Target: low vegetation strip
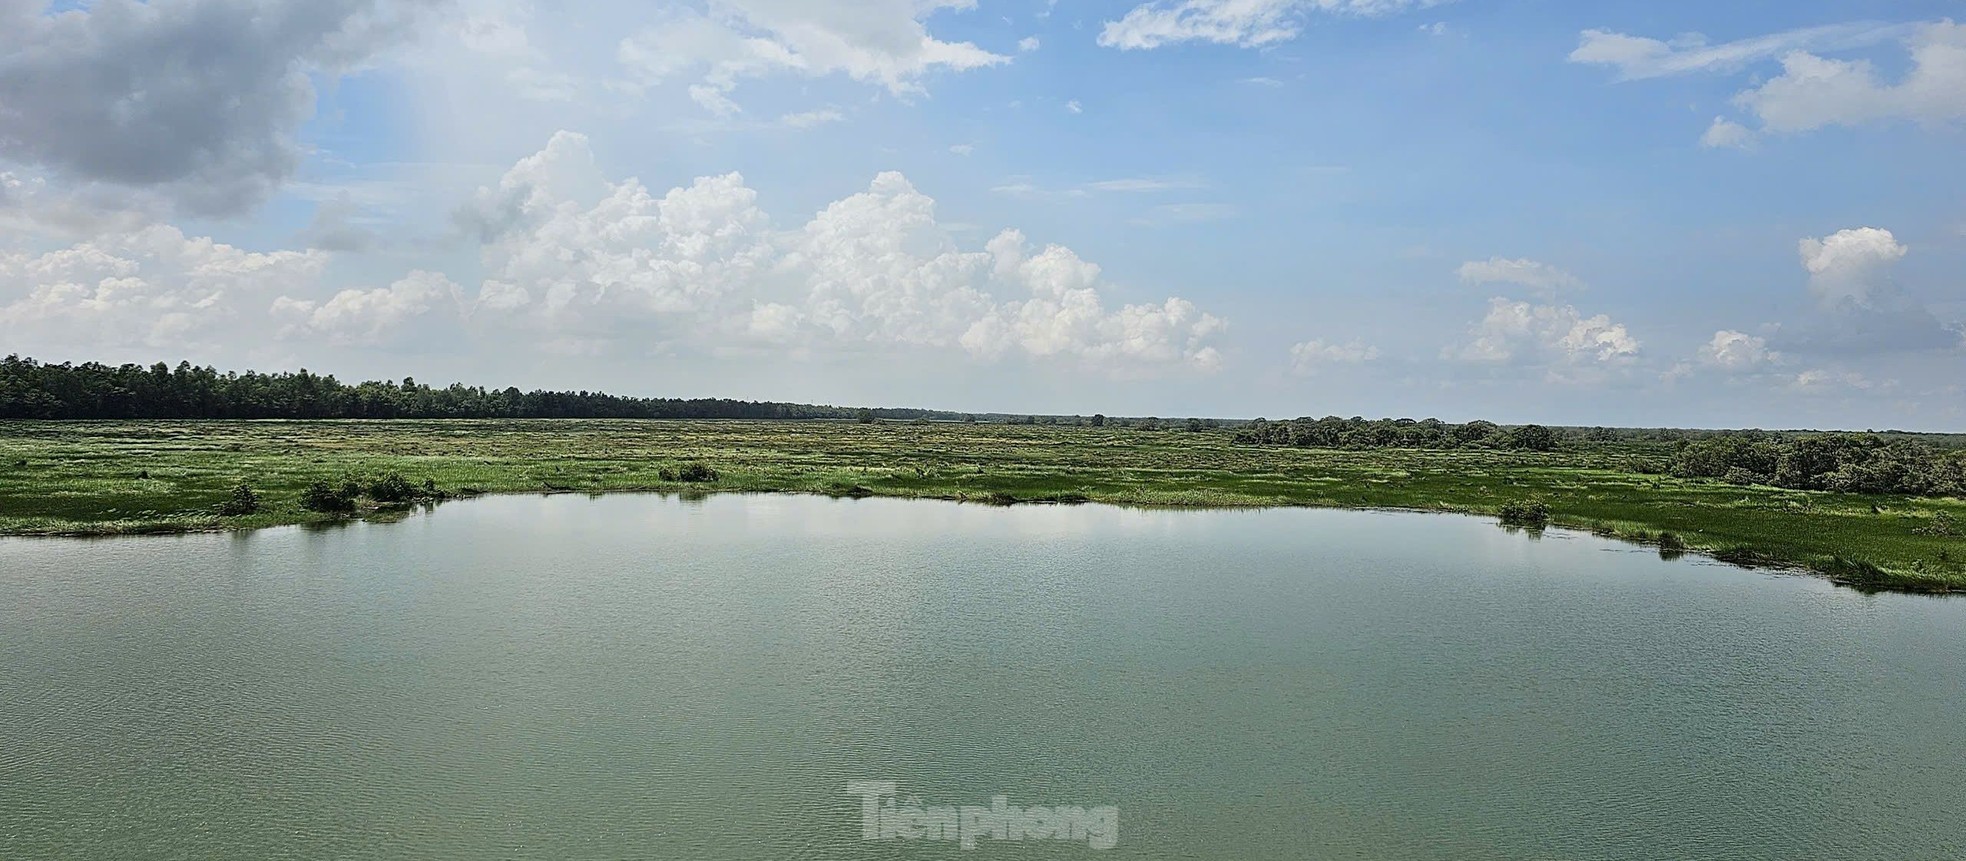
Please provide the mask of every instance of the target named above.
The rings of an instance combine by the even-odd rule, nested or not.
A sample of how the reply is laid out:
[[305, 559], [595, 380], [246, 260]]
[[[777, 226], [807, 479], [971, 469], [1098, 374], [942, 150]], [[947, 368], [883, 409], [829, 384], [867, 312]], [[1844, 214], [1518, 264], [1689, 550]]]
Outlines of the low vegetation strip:
[[1743, 564], [1803, 567], [1863, 587], [1916, 591], [1966, 591], [1966, 503], [1957, 499], [1788, 488], [1672, 474], [1676, 445], [1566, 440], [1554, 450], [1377, 448], [1348, 450], [1236, 443], [1231, 430], [942, 422], [544, 420], [0, 422], [0, 535], [77, 535], [249, 528], [374, 514], [459, 495], [518, 492], [745, 491], [944, 498], [998, 504], [1089, 501], [1143, 505], [1380, 507], [1505, 516], [1518, 528], [1573, 527], [1660, 546], [1661, 552], [1703, 552]]

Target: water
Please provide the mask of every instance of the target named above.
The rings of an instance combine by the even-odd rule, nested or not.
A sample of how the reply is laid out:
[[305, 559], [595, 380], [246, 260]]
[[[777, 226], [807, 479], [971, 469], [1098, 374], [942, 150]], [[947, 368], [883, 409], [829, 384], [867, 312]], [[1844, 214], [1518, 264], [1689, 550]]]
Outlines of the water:
[[[1339, 511], [1151, 511], [785, 497], [476, 499], [393, 524], [91, 541], [0, 540], [0, 858], [691, 858], [1100, 857], [1246, 859], [1934, 859], [1966, 857], [1966, 601], [1847, 592], [1817, 580], [1657, 558], [1640, 548], [1555, 532], [1536, 542], [1474, 518]], [[852, 780], [891, 780], [929, 805], [1117, 805], [1118, 845], [1102, 854], [1081, 841], [942, 843], [864, 840]]]

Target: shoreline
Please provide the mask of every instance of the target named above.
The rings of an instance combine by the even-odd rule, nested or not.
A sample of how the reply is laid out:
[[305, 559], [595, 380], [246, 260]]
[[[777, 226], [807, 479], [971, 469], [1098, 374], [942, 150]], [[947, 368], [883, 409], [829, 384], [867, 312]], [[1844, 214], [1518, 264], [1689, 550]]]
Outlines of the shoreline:
[[1164, 511], [1281, 510], [1293, 509], [1447, 515], [1491, 520], [1497, 528], [1538, 534], [1551, 529], [1658, 549], [1661, 560], [1669, 561], [1688, 556], [1739, 569], [1815, 577], [1842, 587], [1868, 593], [1887, 593], [1941, 597], [1966, 594], [1966, 588], [1941, 583], [1932, 585], [1865, 582], [1798, 561], [1763, 555], [1740, 560], [1721, 558], [1731, 549], [1688, 546], [1668, 550], [1655, 535], [1638, 535], [1605, 528], [1603, 524], [1553, 517], [1544, 524], [1509, 524], [1493, 513], [1469, 509], [1379, 505], [1327, 505], [1305, 502], [1273, 503], [1183, 503], [1091, 498], [1065, 500], [1041, 498], [1000, 500], [957, 494], [844, 493], [802, 489], [719, 488], [686, 485], [574, 489], [570, 488], [510, 489], [454, 493], [444, 498], [398, 504], [369, 506], [350, 514], [317, 514], [268, 520], [260, 517], [233, 518], [233, 523], [177, 524], [164, 517], [127, 530], [20, 531], [0, 530], [0, 538], [67, 540], [85, 540], [202, 534], [241, 533], [288, 527], [308, 528], [363, 523], [390, 525], [416, 513], [417, 508], [432, 516], [446, 503], [493, 497], [582, 495], [592, 497], [606, 495], [704, 496], [721, 495], [821, 496], [834, 499], [885, 499], [942, 502], [1000, 508], [1035, 505], [1094, 505]]
[[[1312, 449], [1237, 445], [1228, 433], [999, 424], [616, 420], [319, 420], [267, 422], [0, 422], [0, 535], [70, 538], [240, 530], [343, 520], [300, 507], [302, 494], [312, 483], [357, 484], [361, 516], [376, 519], [428, 492], [451, 499], [491, 493], [782, 493], [936, 499], [981, 504], [1096, 503], [1154, 508], [1317, 508], [1445, 513], [1523, 520], [1756, 568], [1808, 571], [1857, 588], [1938, 594], [1966, 592], [1966, 500], [1804, 491], [1670, 476], [1660, 468], [1671, 446], [1573, 445], [1551, 453], [1485, 449]], [[257, 512], [228, 518], [217, 513], [241, 482], [256, 492]], [[404, 478], [386, 505], [368, 495], [371, 484], [392, 475]]]

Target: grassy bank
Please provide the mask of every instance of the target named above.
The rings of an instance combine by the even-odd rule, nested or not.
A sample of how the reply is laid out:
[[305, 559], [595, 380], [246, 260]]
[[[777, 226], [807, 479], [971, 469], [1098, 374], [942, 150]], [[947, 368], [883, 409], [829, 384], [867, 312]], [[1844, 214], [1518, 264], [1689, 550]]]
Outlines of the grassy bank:
[[[395, 473], [453, 494], [556, 491], [695, 490], [802, 492], [944, 498], [987, 502], [1092, 501], [1153, 505], [1382, 507], [1494, 514], [1544, 504], [1550, 523], [1751, 564], [1804, 567], [1856, 585], [1914, 591], [1966, 591], [1966, 539], [1946, 534], [1945, 520], [1966, 525], [1966, 502], [1745, 487], [1648, 473], [1664, 458], [1664, 450], [1613, 444], [1550, 453], [1404, 450], [1338, 451], [1237, 446], [1223, 433], [1100, 428], [939, 423], [408, 420], [403, 421], [123, 422], [0, 422], [0, 535], [76, 535], [242, 528], [332, 519], [297, 502], [310, 482]], [[223, 518], [216, 511], [242, 480], [256, 489], [265, 506], [256, 514]], [[679, 467], [697, 461], [715, 468], [714, 482], [676, 481]]]

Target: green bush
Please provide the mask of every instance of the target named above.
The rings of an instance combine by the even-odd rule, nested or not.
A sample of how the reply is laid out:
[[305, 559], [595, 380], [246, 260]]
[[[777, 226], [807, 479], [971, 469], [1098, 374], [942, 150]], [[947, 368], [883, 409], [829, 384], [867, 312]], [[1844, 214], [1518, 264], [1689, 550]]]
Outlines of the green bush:
[[338, 491], [325, 481], [317, 480], [309, 485], [300, 495], [300, 506], [306, 510], [327, 513], [345, 513], [355, 510], [355, 500], [353, 496]]
[[391, 472], [369, 484], [366, 495], [377, 502], [390, 503], [399, 503], [413, 500], [421, 495], [420, 490], [398, 473]]
[[1503, 524], [1526, 526], [1544, 526], [1551, 520], [1548, 505], [1540, 501], [1512, 502], [1503, 504], [1499, 513]]
[[221, 516], [243, 516], [257, 513], [261, 507], [261, 502], [255, 491], [247, 483], [241, 482], [234, 488], [229, 498], [219, 504], [218, 511]]
[[718, 471], [704, 463], [698, 462], [694, 462], [684, 465], [677, 470], [675, 480], [688, 483], [703, 483], [716, 481], [719, 477]]

